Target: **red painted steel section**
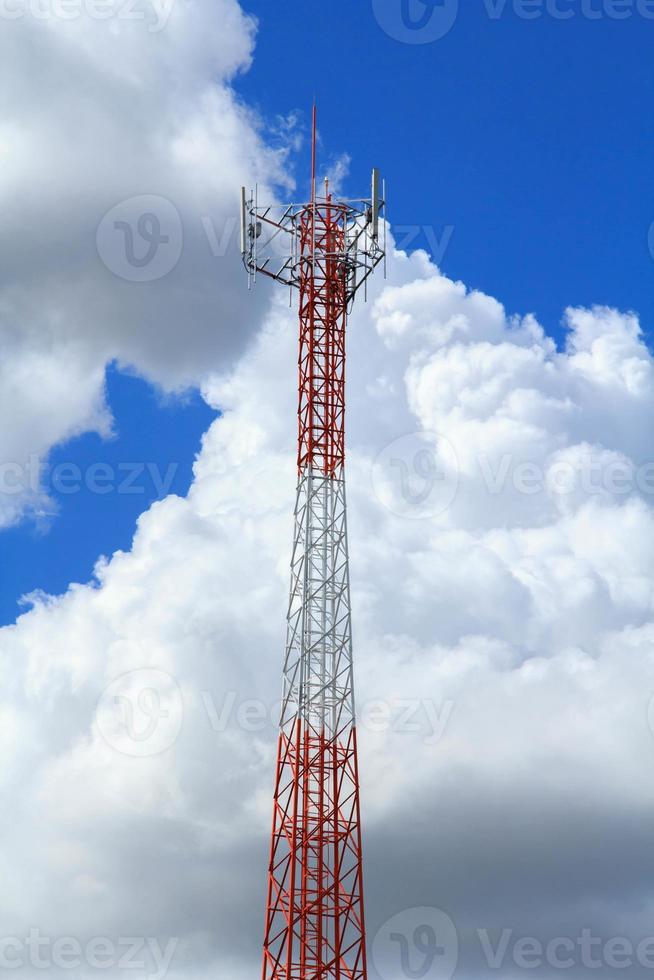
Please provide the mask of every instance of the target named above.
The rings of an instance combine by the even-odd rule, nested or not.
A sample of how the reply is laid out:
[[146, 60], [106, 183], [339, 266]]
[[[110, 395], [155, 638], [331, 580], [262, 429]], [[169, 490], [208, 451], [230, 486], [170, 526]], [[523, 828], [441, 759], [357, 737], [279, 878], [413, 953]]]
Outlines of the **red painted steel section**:
[[341, 474], [345, 459], [344, 435], [345, 417], [345, 345], [347, 314], [345, 252], [346, 208], [329, 197], [307, 207], [300, 219], [300, 315], [298, 468], [301, 473], [309, 466], [318, 474], [332, 477]]
[[353, 726], [332, 740], [315, 734], [298, 720], [292, 737], [280, 735], [268, 891], [263, 971], [263, 980], [367, 980], [356, 732]]

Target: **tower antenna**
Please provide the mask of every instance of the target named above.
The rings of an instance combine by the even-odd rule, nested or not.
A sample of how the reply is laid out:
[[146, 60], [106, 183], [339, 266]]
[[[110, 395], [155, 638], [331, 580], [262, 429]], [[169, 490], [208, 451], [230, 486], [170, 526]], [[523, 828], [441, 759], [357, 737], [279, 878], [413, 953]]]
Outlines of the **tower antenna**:
[[317, 105], [314, 100], [312, 116], [312, 153], [311, 176], [311, 202], [315, 204], [316, 196], [316, 164], [317, 128]]

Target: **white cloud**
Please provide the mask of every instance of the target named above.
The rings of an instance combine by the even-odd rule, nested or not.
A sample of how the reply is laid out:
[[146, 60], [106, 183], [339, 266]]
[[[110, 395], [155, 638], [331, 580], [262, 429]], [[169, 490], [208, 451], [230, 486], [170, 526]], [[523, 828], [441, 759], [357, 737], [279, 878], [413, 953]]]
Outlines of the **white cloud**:
[[[285, 149], [297, 134], [289, 122], [285, 140], [275, 136], [276, 150], [266, 144], [260, 123], [234, 93], [229, 82], [250, 64], [256, 25], [234, 0], [176, 0], [171, 5], [104, 3], [102, 20], [76, 5], [44, 2], [11, 5], [21, 16], [4, 21], [0, 37], [4, 114], [0, 130], [0, 197], [3, 213], [2, 283], [0, 287], [0, 332], [3, 417], [18, 420], [0, 434], [0, 462], [12, 470], [37, 457], [22, 479], [23, 493], [0, 493], [0, 526], [13, 522], [26, 508], [43, 506], [33, 474], [52, 446], [82, 431], [106, 431], [109, 421], [103, 403], [104, 367], [113, 359], [172, 391], [201, 382], [209, 371], [231, 364], [257, 328], [268, 303], [265, 292], [248, 298], [238, 254], [238, 204], [240, 183], [261, 182], [263, 196], [275, 182], [288, 183]], [[57, 14], [61, 7], [78, 14], [70, 19]]]
[[[378, 281], [371, 304], [356, 310], [349, 337], [349, 494], [358, 690], [360, 704], [370, 930], [404, 906], [436, 905], [449, 913], [460, 929], [462, 977], [481, 975], [475, 929], [513, 929], [516, 935], [576, 937], [588, 925], [606, 939], [625, 933], [639, 940], [651, 932], [650, 866], [654, 745], [646, 714], [654, 683], [654, 514], [650, 492], [634, 484], [619, 493], [601, 482], [604, 469], [617, 460], [639, 467], [651, 457], [652, 361], [634, 317], [603, 309], [567, 311], [568, 345], [560, 352], [531, 317], [509, 320], [498, 302], [446, 279], [420, 254], [395, 256], [386, 290]], [[236, 367], [204, 380], [205, 398], [226, 412], [206, 434], [189, 498], [169, 497], [142, 516], [132, 549], [98, 568], [96, 583], [41, 603], [1, 635], [3, 795], [16, 803], [2, 814], [3, 928], [16, 935], [35, 923], [48, 935], [180, 937], [172, 977], [248, 976], [257, 968], [274, 748], [274, 703], [279, 691], [294, 479], [293, 446], [296, 324], [281, 301]], [[154, 757], [135, 758], [112, 749], [95, 713], [104, 689], [133, 670], [164, 671], [179, 686], [184, 721], [173, 747]], [[448, 439], [461, 465], [458, 488], [452, 506], [412, 520], [411, 495], [389, 510], [373, 490], [374, 463], [386, 444], [399, 439], [399, 458], [385, 475], [394, 495], [401, 499], [403, 465], [415, 491], [437, 488], [439, 473], [416, 462], [414, 432], [426, 432], [438, 464], [438, 439]], [[564, 496], [545, 477], [563, 460], [575, 474], [589, 458], [601, 477], [598, 487], [578, 479]], [[526, 462], [544, 477], [536, 492], [525, 492], [514, 470]], [[493, 490], [480, 458], [496, 469], [508, 454], [507, 476]], [[175, 722], [179, 704], [170, 688], [161, 705]], [[379, 729], [376, 700], [384, 701], [388, 724]], [[138, 677], [120, 681], [123, 690], [138, 688]], [[143, 732], [149, 716], [136, 712], [135, 722]]]

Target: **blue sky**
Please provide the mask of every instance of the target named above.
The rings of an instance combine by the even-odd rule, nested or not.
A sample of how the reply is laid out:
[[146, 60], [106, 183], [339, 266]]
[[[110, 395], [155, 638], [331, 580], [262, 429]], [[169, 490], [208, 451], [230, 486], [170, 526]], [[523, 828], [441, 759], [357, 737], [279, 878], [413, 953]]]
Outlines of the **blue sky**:
[[[526, 20], [510, 2], [499, 17], [490, 16], [493, 4], [475, 1], [464, 6], [443, 38], [424, 44], [398, 42], [378, 22], [393, 15], [394, 0], [386, 0], [386, 14], [376, 18], [371, 0], [318, 2], [250, 0], [244, 6], [261, 21], [252, 71], [236, 80], [237, 92], [267, 119], [300, 111], [307, 120], [312, 97], [317, 97], [324, 160], [346, 152], [352, 157], [348, 191], [361, 193], [367, 186], [371, 164], [380, 165], [389, 182], [389, 216], [410, 248], [448, 241], [441, 263], [445, 273], [496, 296], [513, 312], [533, 312], [560, 341], [560, 318], [566, 305], [608, 304], [638, 311], [646, 328], [653, 320], [648, 228], [654, 217], [651, 174], [654, 79], [651, 50], [654, 22], [636, 12], [622, 21], [606, 14], [590, 20], [588, 10], [602, 10], [601, 0], [565, 4], [575, 15], [562, 21], [545, 12]], [[148, 472], [137, 480], [144, 493], [52, 492], [59, 511], [44, 528], [26, 523], [3, 533], [4, 560], [0, 572], [0, 623], [12, 622], [20, 595], [35, 589], [58, 593], [71, 581], [87, 581], [98, 555], [129, 547], [138, 515], [160, 494]], [[114, 440], [85, 435], [54, 452], [51, 464], [75, 463], [86, 473], [92, 464], [147, 460], [164, 477], [170, 464], [177, 466], [169, 491], [185, 494], [190, 481], [193, 458], [213, 414], [196, 395], [165, 403], [145, 382], [110, 371], [107, 396], [116, 421]]]
[[186, 494], [191, 482], [193, 462], [204, 432], [216, 416], [198, 394], [190, 392], [182, 399], [164, 398], [144, 381], [111, 368], [107, 375], [107, 398], [115, 418], [115, 438], [105, 440], [94, 434], [86, 434], [52, 451], [44, 482], [57, 508], [53, 514], [37, 524], [28, 521], [3, 532], [3, 560], [0, 570], [0, 623], [11, 623], [22, 609], [17, 603], [21, 596], [40, 589], [55, 594], [65, 591], [70, 582], [87, 582], [99, 555], [110, 555], [118, 549], [129, 549], [138, 515], [166, 493]]
[[534, 311], [551, 332], [557, 330], [563, 308], [570, 304], [606, 303], [637, 310], [652, 323], [651, 257], [647, 248], [648, 229], [654, 215], [651, 173], [654, 21], [634, 14], [629, 20], [586, 19], [580, 1], [559, 5], [579, 12], [563, 22], [546, 15], [527, 21], [516, 15], [509, 1], [501, 18], [492, 19], [483, 0], [462, 3], [453, 28], [441, 39], [425, 45], [399, 43], [379, 27], [369, 0], [272, 5], [263, 0], [251, 0], [246, 5], [261, 21], [254, 69], [237, 83], [240, 91], [266, 114], [290, 112], [316, 93], [324, 142], [330, 152], [346, 151], [352, 155], [352, 190], [366, 186], [369, 164], [377, 163], [388, 177], [391, 221], [404, 225], [454, 226], [454, 233], [442, 264], [445, 272], [498, 297], [511, 311]]

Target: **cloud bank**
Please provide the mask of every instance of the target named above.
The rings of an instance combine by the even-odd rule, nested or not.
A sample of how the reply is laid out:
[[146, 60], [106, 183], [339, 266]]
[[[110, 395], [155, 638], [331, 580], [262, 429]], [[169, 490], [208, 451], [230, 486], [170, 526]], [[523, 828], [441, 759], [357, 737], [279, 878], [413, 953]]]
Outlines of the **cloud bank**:
[[[496, 300], [448, 279], [421, 253], [395, 253], [389, 277], [352, 319], [349, 355], [349, 497], [370, 936], [379, 933], [370, 970], [384, 980], [403, 976], [399, 948], [383, 941], [385, 923], [399, 912], [410, 950], [419, 905], [439, 908], [455, 928], [457, 977], [488, 975], [488, 953], [507, 935], [501, 975], [521, 976], [519, 938], [534, 937], [544, 945], [561, 937], [576, 947], [569, 976], [585, 975], [584, 929], [606, 942], [624, 936], [636, 946], [650, 935], [654, 740], [647, 720], [654, 686], [654, 518], [651, 481], [652, 360], [635, 316], [603, 308], [566, 311], [566, 346], [560, 350], [532, 317], [509, 317]], [[206, 400], [225, 414], [207, 431], [188, 498], [168, 497], [141, 517], [132, 550], [98, 566], [95, 581], [39, 603], [14, 626], [1, 631], [3, 795], [14, 802], [2, 815], [3, 924], [12, 937], [38, 925], [44, 936], [107, 937], [137, 936], [177, 940], [170, 977], [247, 976], [257, 969], [291, 536], [296, 328], [293, 315], [280, 302], [235, 368], [215, 373], [203, 383]], [[648, 975], [636, 956], [629, 975]]]

